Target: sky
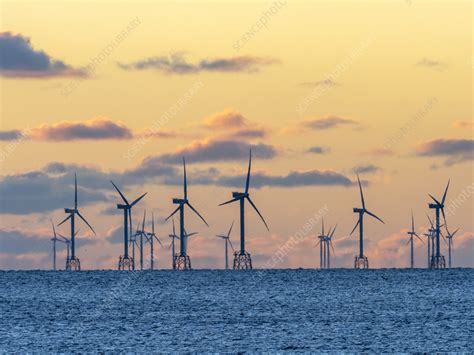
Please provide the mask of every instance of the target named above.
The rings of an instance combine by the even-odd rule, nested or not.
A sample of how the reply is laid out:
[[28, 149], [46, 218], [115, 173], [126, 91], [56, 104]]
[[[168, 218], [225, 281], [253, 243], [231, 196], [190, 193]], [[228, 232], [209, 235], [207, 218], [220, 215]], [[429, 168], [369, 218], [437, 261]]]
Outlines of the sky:
[[[77, 253], [83, 269], [115, 268], [123, 248], [122, 214], [115, 206], [122, 201], [109, 181], [113, 180], [131, 201], [147, 191], [147, 196], [132, 209], [135, 227], [146, 209], [148, 230], [154, 213], [157, 233], [165, 247], [155, 247], [156, 264], [160, 269], [172, 266], [169, 246], [172, 224], [164, 220], [174, 209], [172, 197], [182, 197], [182, 157], [186, 156], [189, 200], [209, 223], [209, 228], [191, 212], [186, 211], [186, 230], [199, 233], [190, 239], [188, 251], [194, 268], [224, 268], [224, 243], [215, 235], [225, 233], [239, 217], [237, 204], [217, 206], [232, 197], [232, 191], [243, 191], [250, 147], [253, 153], [250, 195], [269, 225], [269, 232], [250, 206], [246, 211], [246, 246], [256, 268], [318, 268], [320, 251], [316, 245], [324, 219], [325, 229], [336, 226], [332, 267], [352, 267], [358, 248], [357, 232], [349, 236], [358, 218], [351, 208], [361, 206], [356, 173], [361, 177], [367, 208], [386, 222], [365, 217], [365, 252], [372, 268], [409, 266], [408, 234], [413, 209], [416, 230], [425, 243], [415, 240], [415, 267], [425, 267], [428, 222], [430, 193], [440, 200], [449, 179], [450, 183], [445, 205], [449, 231], [459, 230], [454, 239], [453, 265], [459, 267], [474, 267], [473, 194], [472, 7], [471, 1], [272, 1], [187, 1], [127, 2], [99, 1], [0, 1], [0, 269], [50, 269], [52, 260], [51, 219], [57, 224], [66, 217], [64, 208], [73, 206], [75, 172], [79, 182], [79, 209], [96, 231], [95, 236], [82, 222], [78, 222]], [[65, 247], [58, 244], [59, 266], [64, 268]], [[234, 246], [238, 246], [237, 224], [230, 235]], [[68, 225], [57, 227], [59, 232], [68, 236]], [[447, 256], [446, 244], [442, 241], [442, 253]]]

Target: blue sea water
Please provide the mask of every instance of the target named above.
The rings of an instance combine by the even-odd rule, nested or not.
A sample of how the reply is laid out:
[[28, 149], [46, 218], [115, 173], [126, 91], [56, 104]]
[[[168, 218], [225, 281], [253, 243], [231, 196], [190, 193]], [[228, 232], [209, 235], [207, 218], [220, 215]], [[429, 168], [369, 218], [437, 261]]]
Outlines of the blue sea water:
[[42, 271], [0, 272], [0, 351], [76, 352], [121, 351], [146, 352], [240, 352], [244, 351], [339, 352], [470, 352], [474, 351], [474, 269], [428, 270], [338, 270], [256, 270], [248, 272], [236, 272], [219, 270], [122, 272], [114, 271], [52, 272]]

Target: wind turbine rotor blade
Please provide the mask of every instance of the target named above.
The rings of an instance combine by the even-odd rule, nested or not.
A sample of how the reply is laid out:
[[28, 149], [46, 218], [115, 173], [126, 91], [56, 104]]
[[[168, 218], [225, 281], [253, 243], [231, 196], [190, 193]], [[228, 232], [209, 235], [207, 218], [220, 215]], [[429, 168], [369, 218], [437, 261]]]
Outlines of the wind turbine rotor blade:
[[322, 233], [320, 234], [324, 235], [324, 218], [322, 218]]
[[217, 206], [222, 206], [239, 200], [242, 198], [234, 198], [230, 200], [220, 204]]
[[335, 252], [333, 244], [332, 239], [330, 239], [330, 245], [333, 252], [334, 257], [336, 255]]
[[459, 231], [460, 227], [456, 229], [451, 235], [451, 237], [455, 237], [453, 236]]
[[54, 238], [56, 238], [56, 233], [55, 229], [54, 224], [51, 217], [50, 216], [50, 220], [53, 230]]
[[418, 234], [415, 233], [414, 235], [423, 243], [425, 242], [420, 238]]
[[375, 218], [384, 224], [385, 224], [385, 222], [377, 216], [371, 212], [367, 210], [365, 212], [369, 215]]
[[447, 193], [450, 183], [450, 179], [449, 179], [446, 187], [443, 196], [441, 203], [443, 206], [447, 195]]
[[188, 201], [186, 203], [190, 209], [194, 211], [192, 212], [195, 212], [206, 225], [207, 226], [209, 227], [208, 223], [206, 221], [198, 212]]
[[78, 203], [77, 199], [78, 195], [77, 197], [77, 175], [75, 172], [75, 209], [77, 209], [77, 201]]
[[129, 205], [129, 202], [128, 201], [119, 189], [114, 183], [111, 179], [110, 181], [121, 197], [126, 204], [127, 205]]
[[433, 223], [430, 217], [429, 216], [428, 214], [427, 217], [431, 226], [432, 229], [433, 227]]
[[316, 247], [321, 243], [321, 239], [315, 244], [315, 248]]
[[196, 235], [199, 233], [197, 232], [191, 232], [193, 233], [187, 234], [187, 237], [192, 237], [190, 236]]
[[147, 192], [146, 192], [130, 204], [130, 207], [132, 207], [138, 203], [143, 197], [147, 195]]
[[236, 251], [235, 250], [230, 239], [231, 238], [227, 238], [228, 241], [232, 249], [232, 251]]
[[94, 234], [95, 235], [96, 233], [92, 227], [87, 221], [80, 213], [81, 212], [77, 211], [77, 215], [83, 220], [92, 231]]
[[431, 198], [436, 204], [441, 205], [441, 203], [434, 197], [430, 194], [428, 194]]
[[183, 182], [184, 192], [184, 199], [187, 200], [187, 179], [186, 168], [185, 159], [183, 155], [183, 162], [184, 178]]
[[153, 234], [152, 237], [153, 239], [154, 237], [163, 248], [163, 245], [161, 241], [157, 236]]
[[251, 164], [252, 155], [252, 151], [250, 148], [249, 160], [248, 171], [247, 176], [245, 189], [245, 193], [248, 193], [250, 184], [250, 180]]
[[411, 217], [412, 223], [412, 232], [414, 232], [414, 221], [413, 210], [411, 210], [411, 215], [412, 219]]
[[410, 242], [412, 238], [413, 237], [410, 237], [407, 242], [406, 244], [407, 246]]
[[365, 209], [365, 202], [363, 194], [363, 191], [361, 185], [360, 179], [358, 173], [357, 175], [358, 183], [360, 191], [362, 206], [363, 209]]
[[337, 224], [336, 224], [330, 235], [330, 238], [332, 238], [334, 234], [337, 227]]
[[[170, 218], [177, 212], [179, 211], [180, 207], [178, 207], [165, 219], [166, 221]], [[175, 229], [174, 218], [173, 221], [173, 234], [175, 234]]]
[[360, 222], [360, 221], [359, 219], [353, 229], [349, 235], [350, 237], [356, 229]]
[[72, 217], [71, 213], [69, 216], [68, 216], [62, 221], [56, 226], [58, 226], [62, 225], [64, 223]]
[[172, 218], [173, 232], [173, 236], [177, 235], [176, 234], [175, 229], [175, 225], [174, 218]]
[[144, 233], [145, 228], [144, 230], [145, 225], [146, 211], [145, 209], [144, 212], [142, 226], [142, 230]]
[[249, 202], [258, 214], [266, 227], [269, 232], [269, 228], [264, 218], [256, 206], [250, 198], [250, 197], [246, 196], [248, 197], [246, 197]]
[[234, 223], [234, 221], [233, 221], [228, 232], [227, 237], [229, 237], [231, 233]]

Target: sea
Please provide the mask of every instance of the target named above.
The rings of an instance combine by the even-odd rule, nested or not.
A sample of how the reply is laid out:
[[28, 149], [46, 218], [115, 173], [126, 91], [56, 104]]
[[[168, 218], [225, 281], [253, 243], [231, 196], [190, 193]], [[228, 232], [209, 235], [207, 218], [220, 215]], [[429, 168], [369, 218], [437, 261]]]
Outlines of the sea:
[[51, 352], [58, 353], [81, 352], [158, 352], [162, 353], [205, 352], [221, 353], [252, 352], [358, 353], [405, 352], [449, 352], [472, 353], [474, 349], [474, 269], [427, 270], [423, 269], [325, 270], [298, 269], [240, 271], [210, 270], [172, 271], [168, 270], [124, 272], [114, 271], [0, 271], [0, 352]]

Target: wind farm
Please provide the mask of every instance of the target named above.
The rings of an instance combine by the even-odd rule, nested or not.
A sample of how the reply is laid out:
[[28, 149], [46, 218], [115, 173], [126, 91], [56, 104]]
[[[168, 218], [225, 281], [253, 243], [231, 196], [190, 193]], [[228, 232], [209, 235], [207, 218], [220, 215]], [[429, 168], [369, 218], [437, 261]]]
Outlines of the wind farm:
[[289, 1], [285, 0], [211, 1], [78, 1], [8, 0], [1, 3], [0, 47], [0, 354], [122, 354], [474, 354], [474, 300], [474, 163], [472, 1]]

